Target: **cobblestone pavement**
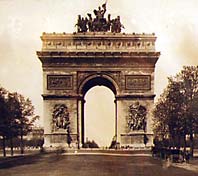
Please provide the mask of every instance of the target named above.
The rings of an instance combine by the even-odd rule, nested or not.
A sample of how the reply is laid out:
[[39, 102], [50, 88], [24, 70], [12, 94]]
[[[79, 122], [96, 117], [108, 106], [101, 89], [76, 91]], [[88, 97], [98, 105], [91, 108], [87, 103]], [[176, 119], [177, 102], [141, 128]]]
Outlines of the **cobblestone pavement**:
[[[64, 154], [60, 154], [53, 153], [49, 154], [40, 154], [29, 156], [23, 156], [11, 158], [0, 159], [0, 176], [6, 176], [4, 175], [13, 176], [36, 176], [34, 175], [43, 176], [106, 176], [178, 176], [197, 176], [198, 174], [197, 170], [187, 169], [184, 167], [179, 167], [182, 165], [167, 164], [167, 162], [161, 161], [159, 159], [155, 159], [148, 155], [126, 155], [106, 154], [101, 155], [100, 153], [94, 154], [82, 154], [84, 153], [74, 155]], [[186, 164], [187, 167], [191, 165]]]

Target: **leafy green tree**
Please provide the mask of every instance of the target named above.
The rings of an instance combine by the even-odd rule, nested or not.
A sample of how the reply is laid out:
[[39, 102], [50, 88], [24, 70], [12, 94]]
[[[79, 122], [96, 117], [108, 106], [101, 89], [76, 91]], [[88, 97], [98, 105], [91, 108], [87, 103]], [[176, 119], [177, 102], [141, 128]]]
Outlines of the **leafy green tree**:
[[[5, 142], [8, 138], [10, 141], [11, 151], [11, 155], [13, 155], [13, 137], [16, 137], [17, 135], [16, 122], [16, 115], [18, 111], [17, 109], [19, 109], [19, 106], [17, 106], [17, 103], [15, 99], [12, 95], [12, 94], [5, 90], [6, 89], [1, 88], [1, 95], [0, 102], [1, 106], [0, 111], [1, 116], [0, 120], [1, 132], [3, 139], [3, 147], [4, 149], [5, 147]], [[4, 150], [4, 156], [6, 155], [5, 151], [5, 148]]]
[[183, 70], [178, 74], [177, 74], [174, 81], [176, 81], [180, 83], [181, 87], [180, 92], [182, 92], [183, 96], [183, 105], [182, 103], [183, 116], [184, 130], [186, 134], [190, 135], [190, 141], [191, 155], [193, 155], [194, 145], [194, 134], [196, 134], [198, 129], [198, 108], [197, 104], [198, 100], [198, 66], [187, 66], [183, 68]]
[[166, 101], [166, 94], [167, 90], [165, 90], [163, 94], [160, 97], [156, 105], [153, 113], [154, 115], [154, 124], [153, 122], [154, 128], [154, 133], [157, 139], [161, 141], [168, 137], [169, 133], [168, 120], [168, 109]]
[[7, 117], [9, 121], [8, 128], [9, 128], [8, 133], [8, 138], [10, 141], [11, 154], [13, 157], [13, 138], [18, 136], [19, 132], [18, 127], [17, 118], [19, 117], [20, 113], [20, 105], [16, 98], [16, 93], [8, 93], [7, 101], [8, 113], [8, 117]]
[[6, 156], [6, 152], [5, 147], [6, 147], [5, 142], [8, 135], [8, 129], [9, 131], [8, 126], [9, 123], [8, 118], [8, 108], [6, 102], [6, 97], [8, 92], [4, 88], [0, 88], [0, 134], [2, 137], [3, 150], [3, 154], [4, 158]]
[[15, 93], [15, 97], [19, 105], [19, 114], [17, 114], [18, 116], [16, 117], [18, 132], [19, 130], [19, 134], [21, 141], [20, 146], [21, 150], [21, 154], [25, 153], [24, 152], [24, 148], [23, 139], [24, 135], [28, 135], [26, 134], [31, 131], [34, 124], [35, 120], [39, 118], [39, 116], [35, 116], [34, 113], [34, 105], [33, 107], [32, 103], [29, 98], [23, 98], [25, 97], [17, 93]]
[[182, 93], [180, 91], [180, 85], [178, 82], [174, 82], [171, 78], [169, 78], [169, 82], [167, 95], [166, 96], [167, 110], [168, 120], [169, 132], [171, 140], [172, 145], [175, 147], [180, 148], [180, 143], [179, 143], [175, 141], [180, 141], [180, 136], [183, 136], [183, 126], [182, 122], [183, 113], [182, 108], [183, 100], [182, 96], [183, 97]]
[[[154, 110], [154, 123], [155, 133], [159, 136], [158, 132], [162, 136], [169, 136], [172, 142], [179, 141], [176, 147], [180, 147], [181, 136], [184, 141], [184, 147], [186, 147], [186, 135], [190, 135], [191, 147], [191, 153], [193, 156], [193, 135], [198, 132], [198, 105], [197, 107], [198, 99], [198, 67], [194, 66], [185, 66], [182, 71], [175, 76], [169, 78], [168, 86], [167, 87], [159, 99]], [[172, 145], [175, 146], [175, 144]]]
[[11, 154], [12, 156], [13, 154], [13, 138], [18, 136], [19, 135], [21, 140], [20, 145], [22, 154], [24, 153], [23, 140], [23, 136], [30, 132], [34, 124], [35, 120], [39, 118], [39, 116], [35, 116], [34, 113], [34, 108], [31, 101], [28, 98], [26, 99], [21, 95], [15, 92], [16, 93], [10, 93], [6, 90], [4, 88], [0, 88], [0, 135], [2, 136], [3, 146], [3, 155], [6, 156], [5, 143], [8, 138], [10, 140]]

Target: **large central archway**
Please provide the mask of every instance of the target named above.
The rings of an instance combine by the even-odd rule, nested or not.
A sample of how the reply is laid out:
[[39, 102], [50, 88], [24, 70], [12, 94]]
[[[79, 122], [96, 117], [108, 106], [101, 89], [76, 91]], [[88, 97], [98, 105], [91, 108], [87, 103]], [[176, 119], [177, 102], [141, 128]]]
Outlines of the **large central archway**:
[[[84, 120], [85, 138], [85, 143], [90, 142], [94, 141], [100, 148], [104, 148], [109, 147], [115, 134], [115, 128], [116, 130], [115, 123], [115, 95], [110, 89], [105, 86], [95, 86], [90, 89], [89, 89], [85, 95], [84, 100], [85, 98], [84, 115]], [[84, 146], [88, 148], [88, 145]]]
[[[80, 105], [79, 114], [81, 114], [80, 120], [81, 126], [80, 125], [81, 135], [81, 141], [82, 147], [85, 141], [85, 101], [85, 96], [88, 91], [92, 88], [96, 86], [104, 86], [110, 89], [113, 93], [116, 99], [116, 95], [119, 90], [118, 91], [118, 87], [115, 81], [109, 76], [105, 74], [93, 74], [95, 75], [91, 75], [86, 78], [85, 79], [82, 83], [79, 88], [79, 92], [82, 96], [82, 101], [81, 99]], [[114, 129], [115, 132], [113, 136], [117, 136], [117, 106], [116, 101], [114, 101], [115, 105], [114, 110], [115, 108], [114, 116], [115, 120]], [[98, 103], [97, 99], [94, 103]], [[92, 125], [96, 125], [98, 124], [94, 124]]]

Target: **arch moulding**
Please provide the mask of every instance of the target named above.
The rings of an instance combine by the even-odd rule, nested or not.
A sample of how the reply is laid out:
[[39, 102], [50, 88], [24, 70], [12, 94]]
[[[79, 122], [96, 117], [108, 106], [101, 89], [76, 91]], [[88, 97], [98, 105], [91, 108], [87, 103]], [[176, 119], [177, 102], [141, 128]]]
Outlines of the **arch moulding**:
[[84, 95], [86, 92], [87, 91], [91, 88], [98, 85], [99, 86], [105, 86], [112, 90], [112, 91], [115, 95], [119, 94], [120, 91], [119, 88], [117, 81], [113, 78], [112, 78], [110, 74], [106, 73], [98, 72], [94, 73], [92, 73], [84, 79], [81, 83], [78, 88], [78, 91], [79, 95], [84, 96]]

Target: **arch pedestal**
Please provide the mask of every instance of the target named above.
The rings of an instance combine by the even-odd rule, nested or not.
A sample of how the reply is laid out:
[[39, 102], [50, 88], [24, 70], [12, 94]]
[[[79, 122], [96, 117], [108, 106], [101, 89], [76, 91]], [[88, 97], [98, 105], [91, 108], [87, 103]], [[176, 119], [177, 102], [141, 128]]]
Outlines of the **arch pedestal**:
[[[43, 73], [43, 87], [44, 121], [45, 147], [68, 146], [68, 137], [72, 138], [70, 146], [76, 148], [81, 147], [84, 141], [84, 96], [89, 89], [97, 85], [102, 85], [108, 87], [115, 95], [115, 105], [116, 109], [115, 122], [115, 134], [117, 142], [120, 147], [130, 147], [132, 148], [145, 147], [145, 143], [149, 148], [152, 144], [153, 131], [152, 133], [152, 110], [154, 102], [154, 75], [155, 65], [161, 53], [155, 51], [155, 43], [156, 37], [152, 34], [129, 34], [97, 33], [88, 32], [84, 34], [80, 33], [74, 34], [43, 34], [41, 38], [43, 42], [42, 51], [38, 51], [37, 54], [42, 63]], [[54, 106], [63, 104], [67, 107], [69, 114], [69, 133], [66, 128], [56, 128], [56, 120], [60, 120], [64, 127], [65, 121], [64, 111], [53, 118]], [[146, 109], [143, 115], [138, 107], [143, 107]]]

